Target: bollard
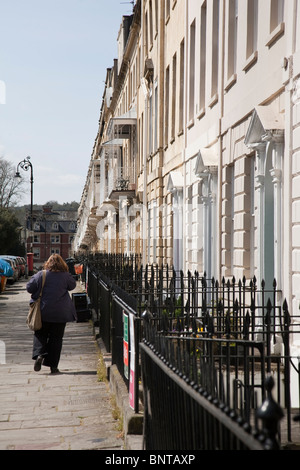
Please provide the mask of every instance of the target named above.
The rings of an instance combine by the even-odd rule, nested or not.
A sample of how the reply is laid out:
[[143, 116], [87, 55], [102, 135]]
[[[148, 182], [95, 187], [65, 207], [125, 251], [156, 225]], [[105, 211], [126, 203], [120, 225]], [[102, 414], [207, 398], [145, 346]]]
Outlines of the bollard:
[[262, 420], [263, 423], [264, 443], [266, 450], [280, 450], [280, 445], [277, 439], [278, 427], [280, 421], [284, 415], [283, 411], [279, 404], [277, 404], [273, 398], [272, 394], [272, 390], [274, 386], [274, 379], [270, 374], [266, 379], [265, 385], [266, 383], [267, 396], [260, 408], [257, 411], [257, 417]]

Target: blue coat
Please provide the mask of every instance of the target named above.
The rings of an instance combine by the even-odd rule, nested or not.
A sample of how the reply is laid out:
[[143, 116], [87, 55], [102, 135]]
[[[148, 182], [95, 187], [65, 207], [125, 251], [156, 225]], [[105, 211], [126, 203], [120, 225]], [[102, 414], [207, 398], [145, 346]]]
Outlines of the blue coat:
[[[72, 290], [76, 287], [76, 281], [69, 272], [59, 272], [47, 271], [41, 302], [41, 307], [42, 321], [49, 322], [55, 322], [62, 323], [71, 322], [76, 320], [76, 310], [69, 293]], [[40, 271], [34, 275], [26, 285], [27, 290], [31, 295], [31, 302], [35, 301], [38, 298], [42, 284], [43, 271]]]

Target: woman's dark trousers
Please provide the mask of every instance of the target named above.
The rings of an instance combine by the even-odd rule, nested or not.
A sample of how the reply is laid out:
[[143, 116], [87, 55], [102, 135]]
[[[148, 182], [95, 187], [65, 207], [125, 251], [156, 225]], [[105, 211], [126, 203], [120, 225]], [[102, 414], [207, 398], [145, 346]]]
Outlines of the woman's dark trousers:
[[41, 330], [35, 331], [34, 335], [33, 346], [33, 352], [32, 357], [35, 361], [39, 355], [44, 357], [43, 365], [53, 368], [57, 368], [60, 358], [62, 347], [64, 332], [66, 323], [60, 323], [44, 322]]

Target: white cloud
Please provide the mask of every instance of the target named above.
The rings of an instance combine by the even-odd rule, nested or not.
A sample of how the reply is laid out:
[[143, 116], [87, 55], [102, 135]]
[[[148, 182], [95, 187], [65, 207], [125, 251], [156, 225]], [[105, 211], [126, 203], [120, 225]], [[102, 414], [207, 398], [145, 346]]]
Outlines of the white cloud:
[[85, 177], [75, 173], [64, 173], [63, 167], [46, 167], [38, 166], [35, 171], [34, 184], [34, 203], [39, 204], [43, 204], [50, 200], [56, 200], [61, 203], [75, 201], [80, 202], [82, 191], [84, 185]]
[[59, 175], [58, 178], [57, 182], [58, 186], [74, 186], [72, 185], [77, 184], [82, 181], [82, 177], [79, 175], [68, 173], [70, 174], [63, 175]]

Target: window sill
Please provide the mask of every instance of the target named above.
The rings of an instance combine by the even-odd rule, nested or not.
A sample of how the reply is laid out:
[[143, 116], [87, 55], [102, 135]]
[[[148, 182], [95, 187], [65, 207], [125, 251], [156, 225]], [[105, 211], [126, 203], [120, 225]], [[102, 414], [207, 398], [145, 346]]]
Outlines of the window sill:
[[208, 105], [211, 109], [218, 101], [218, 93], [215, 93], [211, 98], [209, 102], [208, 101]]
[[248, 57], [243, 68], [243, 71], [247, 72], [257, 61], [258, 59], [258, 51], [255, 51]]
[[285, 24], [286, 23], [282, 22], [278, 24], [278, 25], [270, 34], [266, 43], [266, 46], [270, 48], [283, 33], [284, 33], [285, 29]]
[[205, 114], [205, 109], [204, 107], [200, 109], [198, 114], [197, 115], [197, 119], [200, 120]]
[[192, 128], [194, 125], [194, 119], [192, 119], [188, 122], [187, 127], [188, 129]]
[[230, 78], [228, 80], [224, 88], [227, 93], [231, 87], [236, 83], [237, 79], [237, 74], [235, 73], [233, 74], [232, 74]]

